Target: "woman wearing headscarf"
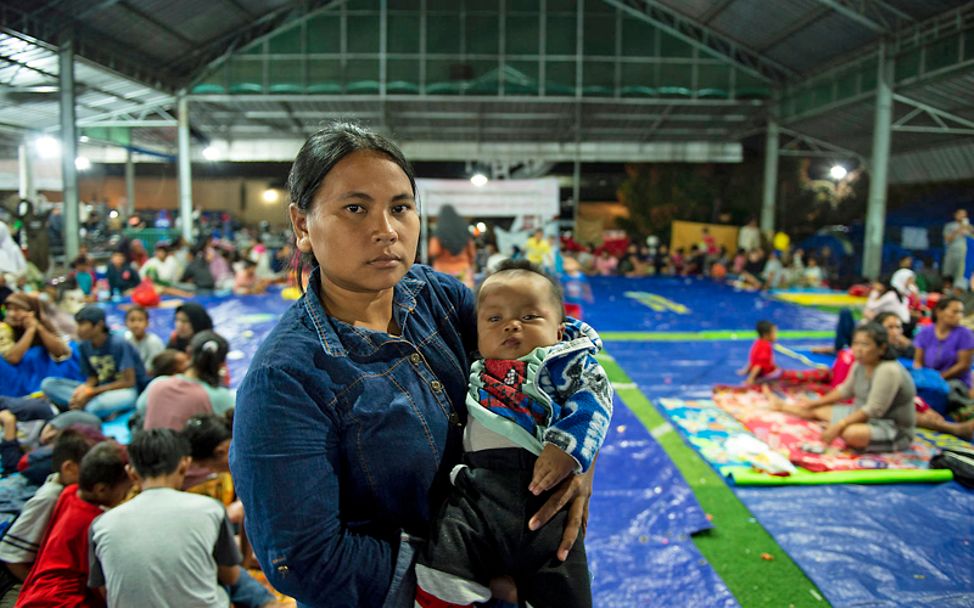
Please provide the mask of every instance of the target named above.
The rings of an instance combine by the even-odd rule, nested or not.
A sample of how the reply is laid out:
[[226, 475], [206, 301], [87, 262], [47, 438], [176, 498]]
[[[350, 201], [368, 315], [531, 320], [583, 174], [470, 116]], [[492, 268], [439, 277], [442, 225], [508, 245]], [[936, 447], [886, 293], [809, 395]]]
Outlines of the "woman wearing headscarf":
[[9, 228], [4, 222], [0, 222], [0, 273], [11, 275], [15, 277], [19, 277], [27, 271], [27, 262], [20, 248], [11, 236]]
[[193, 336], [202, 331], [213, 329], [213, 321], [203, 306], [194, 302], [188, 302], [176, 308], [175, 317], [175, 328], [166, 347], [181, 351], [186, 351]]
[[434, 236], [430, 239], [429, 248], [429, 253], [434, 270], [456, 277], [469, 287], [473, 289], [473, 266], [476, 250], [472, 239], [470, 235], [467, 222], [460, 216], [452, 206], [446, 205], [440, 209]]

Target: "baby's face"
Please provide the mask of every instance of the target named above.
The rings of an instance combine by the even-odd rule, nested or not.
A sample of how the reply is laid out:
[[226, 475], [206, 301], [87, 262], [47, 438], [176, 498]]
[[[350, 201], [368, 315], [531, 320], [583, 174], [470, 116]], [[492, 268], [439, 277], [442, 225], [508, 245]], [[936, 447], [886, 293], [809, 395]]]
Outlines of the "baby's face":
[[551, 286], [544, 277], [535, 273], [507, 271], [489, 277], [480, 289], [477, 315], [478, 335], [478, 346], [481, 356], [488, 359], [512, 360], [523, 356], [540, 346], [552, 346], [560, 340], [562, 313], [553, 295]]

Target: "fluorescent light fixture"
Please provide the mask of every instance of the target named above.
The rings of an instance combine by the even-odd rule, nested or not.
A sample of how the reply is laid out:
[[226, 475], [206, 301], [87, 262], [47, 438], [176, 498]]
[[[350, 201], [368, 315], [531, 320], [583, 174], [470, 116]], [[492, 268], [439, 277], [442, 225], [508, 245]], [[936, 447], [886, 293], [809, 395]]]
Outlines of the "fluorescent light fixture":
[[61, 145], [59, 140], [50, 136], [41, 136], [35, 140], [35, 149], [40, 157], [49, 159], [59, 157], [61, 153]]

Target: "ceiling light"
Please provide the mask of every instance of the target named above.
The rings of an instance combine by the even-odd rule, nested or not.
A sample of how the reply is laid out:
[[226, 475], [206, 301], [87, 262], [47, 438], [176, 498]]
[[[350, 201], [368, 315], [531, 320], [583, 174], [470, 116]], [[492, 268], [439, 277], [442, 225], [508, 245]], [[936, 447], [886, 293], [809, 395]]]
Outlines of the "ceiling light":
[[470, 182], [476, 187], [482, 187], [487, 184], [489, 180], [485, 175], [481, 173], [477, 173], [470, 178]]
[[220, 157], [220, 153], [218, 149], [212, 145], [207, 145], [202, 151], [202, 155], [206, 160], [211, 161], [217, 161]]
[[61, 146], [60, 141], [50, 136], [42, 136], [35, 140], [35, 149], [40, 157], [49, 159], [60, 156], [61, 150]]
[[279, 191], [275, 189], [269, 188], [264, 190], [262, 194], [262, 198], [265, 203], [274, 203], [278, 201], [280, 197]]
[[80, 172], [84, 172], [89, 170], [92, 166], [91, 160], [84, 156], [78, 156], [75, 160], [75, 168]]
[[829, 173], [831, 178], [838, 181], [843, 179], [847, 176], [848, 172], [846, 168], [841, 165], [837, 164], [832, 166]]

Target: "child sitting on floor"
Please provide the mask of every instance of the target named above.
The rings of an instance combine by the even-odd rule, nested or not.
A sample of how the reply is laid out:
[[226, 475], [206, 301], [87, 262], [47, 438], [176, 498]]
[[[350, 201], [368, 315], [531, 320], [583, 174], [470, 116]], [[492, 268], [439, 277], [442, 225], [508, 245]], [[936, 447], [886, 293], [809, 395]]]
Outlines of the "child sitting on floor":
[[[53, 471], [33, 496], [25, 503], [18, 516], [0, 541], [0, 559], [5, 565], [8, 571], [21, 582], [26, 578], [36, 558], [38, 550], [47, 530], [51, 514], [60, 495], [66, 486], [78, 483], [80, 462], [94, 444], [92, 440], [76, 430], [68, 428], [61, 432], [54, 441], [52, 461]], [[20, 589], [19, 584], [0, 599], [0, 604], [12, 605]]]
[[149, 319], [149, 312], [141, 306], [134, 305], [126, 311], [125, 322], [127, 330], [124, 335], [125, 339], [134, 346], [146, 370], [150, 375], [154, 375], [152, 364], [154, 358], [165, 349], [165, 345], [157, 335], [147, 330]]
[[231, 602], [223, 586], [238, 582], [242, 557], [223, 506], [213, 499], [180, 491], [191, 461], [189, 441], [177, 432], [167, 428], [136, 432], [128, 449], [131, 460], [130, 471], [141, 486], [142, 492], [127, 503], [107, 513], [92, 524], [91, 539], [92, 560], [88, 584], [95, 589], [104, 589], [109, 604], [115, 606], [227, 606]]
[[820, 380], [823, 374], [821, 370], [787, 370], [777, 367], [774, 361], [774, 344], [777, 339], [777, 326], [772, 322], [765, 320], [760, 320], [756, 326], [758, 337], [752, 345], [747, 366], [738, 371], [738, 374], [747, 376], [744, 385], [749, 386], [756, 384], [776, 381], [786, 383], [800, 383]]
[[777, 335], [777, 328], [772, 322], [765, 320], [760, 320], [756, 326], [758, 337], [752, 345], [749, 354], [748, 365], [737, 372], [741, 375], [746, 375], [745, 385], [752, 385], [758, 382], [764, 382], [779, 379], [783, 371], [774, 364], [774, 345]]
[[450, 473], [454, 488], [434, 522], [431, 539], [417, 566], [417, 606], [468, 606], [491, 599], [490, 579], [507, 575], [514, 577], [520, 599], [534, 606], [592, 606], [589, 575], [582, 539], [569, 551], [556, 552], [568, 512], [564, 509], [543, 527], [535, 531], [525, 517], [537, 512], [549, 497], [549, 491], [570, 475], [588, 472], [605, 437], [612, 411], [612, 390], [605, 373], [595, 357], [602, 343], [593, 329], [578, 320], [564, 318], [560, 285], [527, 260], [504, 261], [479, 289], [477, 314], [478, 346], [482, 359], [473, 363], [467, 401], [470, 417], [464, 433], [464, 463]]
[[88, 588], [89, 564], [89, 529], [93, 521], [106, 510], [118, 504], [128, 495], [132, 483], [126, 471], [125, 448], [113, 442], [106, 441], [92, 448], [81, 461], [78, 484], [66, 487], [58, 500], [51, 517], [49, 529], [19, 596], [17, 606], [59, 606], [92, 607], [103, 606], [104, 602], [97, 592]]

